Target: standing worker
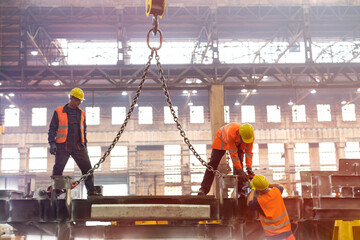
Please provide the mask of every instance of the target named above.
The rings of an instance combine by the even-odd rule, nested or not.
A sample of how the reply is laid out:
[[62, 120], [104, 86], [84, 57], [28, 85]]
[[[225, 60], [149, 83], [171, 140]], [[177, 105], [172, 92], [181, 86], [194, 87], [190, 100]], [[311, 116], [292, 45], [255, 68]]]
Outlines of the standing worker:
[[[78, 166], [83, 174], [87, 173], [92, 167], [88, 154], [87, 147], [85, 112], [78, 106], [85, 100], [83, 90], [79, 88], [75, 88], [70, 91], [69, 98], [69, 103], [64, 106], [57, 107], [53, 115], [50, 125], [48, 135], [48, 141], [50, 145], [50, 153], [55, 156], [55, 162], [52, 174], [54, 176], [61, 175], [70, 156], [72, 156]], [[85, 187], [86, 185], [88, 195], [96, 195], [96, 191], [94, 187], [94, 178], [91, 173], [85, 181]]]
[[[247, 201], [247, 205], [251, 210], [255, 210], [259, 212], [259, 217], [260, 221], [265, 233], [267, 240], [296, 240], [291, 230], [291, 225], [289, 217], [282, 197], [282, 193], [284, 189], [280, 184], [270, 184], [266, 177], [262, 175], [255, 175], [251, 182], [252, 190], [248, 196]], [[255, 192], [259, 193], [261, 197], [255, 198]]]
[[[211, 156], [209, 164], [216, 170], [224, 154], [228, 150], [233, 163], [234, 169], [234, 174], [238, 175], [239, 184], [247, 182], [247, 177], [243, 169], [243, 157], [245, 152], [246, 160], [246, 167], [248, 175], [254, 175], [252, 168], [252, 163], [253, 153], [252, 153], [254, 138], [254, 131], [253, 126], [249, 124], [230, 123], [222, 127], [218, 130], [215, 138], [212, 145], [212, 149]], [[198, 193], [198, 195], [207, 195], [210, 190], [214, 177], [214, 173], [206, 169], [206, 171]]]

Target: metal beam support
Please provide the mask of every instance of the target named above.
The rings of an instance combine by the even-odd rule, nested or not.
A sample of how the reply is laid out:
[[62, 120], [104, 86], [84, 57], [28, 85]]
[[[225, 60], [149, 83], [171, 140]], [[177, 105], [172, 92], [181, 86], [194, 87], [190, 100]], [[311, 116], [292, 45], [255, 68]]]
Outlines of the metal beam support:
[[312, 54], [311, 44], [312, 44], [311, 40], [310, 27], [310, 19], [309, 6], [307, 5], [303, 7], [304, 24], [303, 31], [303, 32], [305, 48], [305, 59], [306, 63], [313, 63]]
[[19, 28], [19, 54], [18, 65], [21, 66], [26, 66], [27, 64], [27, 40], [26, 42], [27, 36], [27, 20], [26, 22], [27, 17], [27, 13], [25, 9], [21, 9], [20, 11]]
[[[305, 88], [360, 88], [360, 63], [315, 63], [310, 65], [304, 64], [229, 64], [207, 65], [164, 65], [163, 67], [167, 73], [167, 84], [170, 89], [187, 89], [190, 85], [186, 83], [186, 79], [202, 79], [202, 83], [192, 85], [199, 89], [208, 89], [209, 86], [220, 83], [226, 88], [239, 89], [245, 88], [272, 89]], [[87, 90], [136, 90], [140, 81], [143, 70], [143, 66], [133, 65], [125, 65], [119, 68], [117, 65], [101, 65], [90, 68], [88, 66], [66, 66], [56, 67], [52, 66], [0, 67], [0, 80], [3, 84], [0, 88], [3, 92], [10, 91], [39, 91], [43, 90], [56, 91], [67, 91], [69, 86], [80, 85]], [[148, 80], [145, 83], [145, 90], [161, 89], [161, 85], [157, 80], [157, 75], [156, 70], [151, 68], [152, 74], [148, 76]], [[54, 88], [53, 83], [57, 80], [61, 80], [65, 85]]]
[[117, 12], [117, 50], [118, 48], [117, 61], [118, 65], [130, 64], [129, 63], [128, 55], [127, 53], [128, 49], [127, 42], [126, 33], [126, 29], [124, 23], [124, 10], [122, 9], [118, 9]]

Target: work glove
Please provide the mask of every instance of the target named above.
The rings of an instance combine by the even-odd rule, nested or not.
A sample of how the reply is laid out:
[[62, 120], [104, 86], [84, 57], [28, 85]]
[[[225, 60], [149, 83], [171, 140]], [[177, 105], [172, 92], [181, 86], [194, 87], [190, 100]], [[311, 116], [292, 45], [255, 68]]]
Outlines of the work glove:
[[57, 148], [56, 143], [51, 143], [50, 146], [50, 154], [55, 155], [56, 154]]
[[245, 173], [242, 169], [238, 170], [237, 169], [238, 180], [239, 182], [243, 182], [243, 183], [248, 181], [248, 179]]
[[253, 176], [256, 174], [252, 171], [252, 167], [246, 167], [247, 173], [248, 175]]
[[247, 185], [251, 190], [256, 191], [256, 189], [255, 188], [251, 182], [250, 180]]

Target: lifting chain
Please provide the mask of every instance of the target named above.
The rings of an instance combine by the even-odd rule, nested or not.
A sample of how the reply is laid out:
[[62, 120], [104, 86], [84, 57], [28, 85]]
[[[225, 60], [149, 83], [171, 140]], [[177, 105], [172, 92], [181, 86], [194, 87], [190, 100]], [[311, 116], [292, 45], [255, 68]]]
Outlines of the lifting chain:
[[151, 52], [148, 58], [148, 62], [146, 64], [142, 78], [132, 102], [128, 112], [124, 121], [121, 127], [113, 141], [107, 150], [104, 154], [100, 159], [99, 162], [94, 165], [86, 174], [82, 175], [80, 179], [72, 183], [72, 188], [74, 188], [81, 182], [86, 180], [89, 176], [93, 174], [94, 171], [100, 167], [100, 166], [105, 160], [120, 138], [125, 129], [126, 126], [131, 116], [136, 104], [139, 97], [146, 78], [149, 69], [151, 64], [151, 60], [153, 59], [154, 51], [156, 50], [152, 49], [151, 48]]
[[152, 48], [152, 51], [155, 51], [155, 55], [156, 63], [157, 65], [160, 78], [166, 99], [175, 123], [176, 123], [177, 127], [177, 129], [180, 131], [180, 135], [184, 138], [184, 142], [188, 145], [188, 147], [192, 152], [195, 157], [199, 160], [201, 164], [207, 168], [208, 170], [214, 174], [219, 177], [223, 176], [223, 174], [219, 171], [215, 169], [205, 161], [201, 158], [201, 157], [196, 151], [192, 145], [189, 139], [187, 138], [185, 133], [181, 125], [174, 109], [173, 106], [165, 80], [163, 70], [160, 62], [160, 58], [157, 52], [157, 49]]
[[[163, 70], [160, 62], [160, 58], [157, 51], [161, 48], [163, 39], [162, 33], [158, 27], [157, 21], [152, 23], [155, 25], [148, 31], [147, 36], [147, 44], [151, 52], [148, 58], [148, 62], [146, 64], [142, 78], [125, 119], [121, 127], [113, 141], [107, 150], [97, 163], [85, 174], [84, 174], [77, 180], [71, 184], [71, 188], [74, 188], [83, 181], [85, 181], [89, 176], [93, 174], [95, 170], [99, 168], [101, 164], [105, 161], [107, 157], [115, 146], [124, 131], [127, 124], [131, 116], [141, 92], [143, 86], [153, 58], [155, 52], [155, 57], [158, 70], [162, 84], [162, 88], [166, 97], [167, 102], [169, 106], [170, 110], [181, 136], [184, 138], [184, 142], [188, 145], [189, 150], [191, 150], [194, 155], [200, 162], [204, 166], [210, 171], [214, 174], [219, 177], [224, 176], [221, 172], [215, 169], [205, 161], [201, 157], [196, 151], [190, 142], [185, 133], [174, 110], [172, 102], [165, 81]], [[154, 35], [159, 32], [159, 47], [150, 47], [150, 34], [152, 31]], [[162, 4], [165, 5], [165, 0], [163, 0]], [[150, 0], [147, 2], [151, 2]]]

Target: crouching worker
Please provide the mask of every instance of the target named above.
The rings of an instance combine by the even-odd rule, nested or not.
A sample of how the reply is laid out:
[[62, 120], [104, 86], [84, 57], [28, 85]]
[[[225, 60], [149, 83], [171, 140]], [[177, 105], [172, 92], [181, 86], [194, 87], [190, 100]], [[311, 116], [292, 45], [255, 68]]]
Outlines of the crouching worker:
[[[276, 184], [270, 184], [266, 177], [262, 175], [255, 175], [251, 182], [251, 187], [252, 189], [247, 199], [247, 204], [250, 209], [258, 211], [260, 221], [266, 236], [267, 240], [296, 240], [291, 230], [291, 225], [289, 217], [282, 197], [282, 193], [284, 189], [282, 185]], [[255, 191], [261, 195], [259, 197], [255, 198]]]

